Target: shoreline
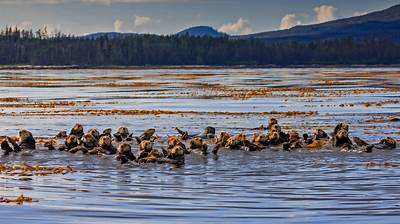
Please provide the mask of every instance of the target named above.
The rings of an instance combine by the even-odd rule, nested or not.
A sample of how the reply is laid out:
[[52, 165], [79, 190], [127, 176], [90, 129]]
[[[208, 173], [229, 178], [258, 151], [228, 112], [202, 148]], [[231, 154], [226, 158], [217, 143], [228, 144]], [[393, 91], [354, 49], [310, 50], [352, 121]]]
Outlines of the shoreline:
[[313, 65], [290, 65], [286, 66], [276, 65], [231, 65], [233, 66], [225, 65], [157, 65], [135, 66], [120, 66], [116, 65], [96, 66], [70, 65], [0, 65], [0, 70], [88, 70], [93, 69], [116, 70], [141, 70], [164, 69], [180, 69], [184, 70], [199, 69], [291, 69], [314, 68], [400, 68], [400, 64], [380, 65], [321, 65], [315, 64]]

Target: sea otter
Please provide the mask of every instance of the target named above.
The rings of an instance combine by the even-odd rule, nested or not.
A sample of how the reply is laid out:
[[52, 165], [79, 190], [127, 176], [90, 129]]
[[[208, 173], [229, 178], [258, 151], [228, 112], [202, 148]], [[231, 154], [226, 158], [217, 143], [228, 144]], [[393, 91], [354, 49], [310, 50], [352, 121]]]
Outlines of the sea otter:
[[9, 141], [6, 139], [4, 139], [1, 143], [1, 148], [4, 152], [4, 155], [8, 155], [12, 152], [14, 152], [14, 149], [9, 145]]
[[132, 152], [131, 149], [131, 145], [125, 142], [121, 144], [120, 144], [117, 149], [117, 160], [121, 162], [121, 164], [127, 163], [127, 162], [131, 161], [135, 161], [136, 159], [136, 158]]
[[362, 147], [370, 145], [365, 141], [361, 139], [358, 137], [353, 137], [353, 141], [357, 146]]
[[102, 154], [111, 155], [116, 154], [116, 149], [113, 145], [110, 136], [106, 135], [104, 135], [100, 137], [99, 141], [98, 146], [93, 149], [89, 151], [89, 154]]
[[288, 141], [289, 140], [287, 135], [283, 132], [282, 133], [281, 127], [277, 124], [273, 124], [269, 129], [269, 131], [267, 135], [269, 140], [269, 143], [273, 145], [278, 145]]
[[66, 131], [61, 131], [54, 137], [57, 139], [64, 139], [68, 136]]
[[152, 142], [148, 140], [146, 140], [142, 141], [139, 145], [139, 155], [137, 159], [139, 160], [144, 158], [148, 157], [150, 153], [153, 149], [153, 144]]
[[225, 147], [228, 139], [231, 137], [229, 133], [225, 132], [220, 132], [217, 136], [216, 143], [215, 141], [215, 146], [212, 151], [213, 154], [216, 155], [217, 155], [218, 152], [221, 147]]
[[341, 123], [337, 125], [334, 130], [334, 134], [332, 143], [334, 147], [344, 148], [349, 149], [353, 146], [352, 142], [349, 138], [348, 133], [349, 129], [348, 125], [344, 125]]
[[111, 141], [113, 137], [112, 133], [112, 129], [110, 128], [106, 128], [106, 130], [105, 128], [101, 134], [100, 135], [100, 139], [102, 136], [106, 136], [110, 137]]
[[328, 139], [329, 137], [327, 133], [321, 129], [317, 128], [319, 129], [314, 130], [313, 136], [314, 140]]
[[91, 135], [98, 140], [100, 139], [100, 135], [99, 131], [95, 128], [92, 128], [86, 133]]
[[389, 150], [396, 149], [396, 140], [391, 137], [386, 137], [383, 139], [379, 142], [380, 143], [374, 144], [374, 148], [381, 150]]
[[36, 148], [36, 142], [34, 138], [33, 137], [32, 133], [26, 130], [23, 129], [19, 131], [19, 144], [20, 150], [35, 150]]
[[269, 121], [269, 125], [268, 123], [267, 129], [270, 130], [273, 125], [277, 125], [278, 124], [278, 120], [274, 118], [270, 118]]
[[252, 142], [256, 144], [261, 144], [263, 146], [268, 146], [269, 144], [269, 140], [267, 135], [263, 134], [259, 134], [255, 133], [253, 136]]
[[203, 133], [203, 135], [202, 133], [199, 137], [203, 138], [204, 139], [211, 139], [215, 138], [216, 129], [213, 127], [210, 126], [206, 127]]
[[82, 138], [84, 134], [84, 130], [82, 125], [79, 124], [75, 124], [71, 130], [70, 133], [70, 135], [75, 135], [78, 139]]
[[189, 143], [190, 145], [190, 149], [193, 150], [197, 151], [198, 150], [202, 153], [200, 154], [206, 155], [208, 154], [208, 150], [207, 152], [208, 147], [206, 143], [203, 143], [203, 139], [200, 137], [195, 137], [191, 139]]
[[139, 137], [135, 137], [136, 140], [139, 145], [142, 141], [146, 140], [150, 141], [154, 141], [155, 139], [154, 135], [156, 131], [154, 128], [152, 128], [145, 130]]
[[294, 149], [302, 148], [302, 141], [298, 132], [293, 130], [290, 130], [288, 134], [288, 141], [284, 143], [283, 144], [283, 149], [286, 151], [290, 151]]
[[178, 145], [183, 149], [185, 154], [189, 154], [190, 152], [191, 151], [187, 150], [186, 145], [179, 140], [177, 136], [171, 135], [173, 136], [168, 136], [167, 143], [167, 147], [168, 147], [167, 149], [169, 150]]
[[52, 139], [49, 140], [44, 143], [44, 147], [48, 147], [46, 148], [50, 151], [56, 150], [55, 146], [53, 146], [57, 143], [56, 140]]
[[163, 149], [164, 157], [159, 159], [158, 161], [161, 163], [168, 163], [178, 165], [183, 165], [185, 162], [185, 149], [179, 144], [167, 150]]

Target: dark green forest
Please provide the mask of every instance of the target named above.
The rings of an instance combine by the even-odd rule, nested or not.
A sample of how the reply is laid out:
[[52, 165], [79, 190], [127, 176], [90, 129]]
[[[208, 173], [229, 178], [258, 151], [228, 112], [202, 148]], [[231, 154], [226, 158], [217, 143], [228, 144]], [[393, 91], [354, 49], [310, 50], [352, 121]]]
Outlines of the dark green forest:
[[400, 43], [382, 39], [373, 39], [355, 40], [347, 38], [308, 42], [297, 41], [269, 43], [259, 39], [247, 39], [237, 40], [226, 37], [222, 38], [175, 36], [141, 35], [112, 38], [103, 37], [94, 39], [65, 35], [60, 33], [49, 35], [45, 29], [34, 32], [22, 30], [15, 28], [6, 27], [0, 34], [0, 65], [71, 65], [94, 66], [111, 65], [130, 66], [153, 65], [310, 65], [314, 64], [327, 65], [372, 64], [400, 64]]

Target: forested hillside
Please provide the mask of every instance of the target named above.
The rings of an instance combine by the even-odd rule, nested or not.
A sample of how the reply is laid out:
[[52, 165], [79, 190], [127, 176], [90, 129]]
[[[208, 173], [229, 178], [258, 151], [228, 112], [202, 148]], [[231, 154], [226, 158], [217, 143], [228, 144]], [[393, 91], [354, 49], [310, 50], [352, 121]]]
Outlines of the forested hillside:
[[348, 38], [308, 42], [298, 42], [294, 41], [273, 43], [264, 41], [260, 39], [244, 39], [236, 40], [226, 37], [218, 38], [204, 37], [141, 35], [110, 39], [106, 37], [91, 39], [79, 37], [67, 36], [62, 34], [48, 35], [46, 30], [26, 31], [8, 27], [0, 33], [0, 65], [15, 65], [19, 64], [34, 65], [86, 65], [90, 66], [107, 65], [121, 65], [125, 66], [134, 65], [292, 65], [329, 64], [334, 65], [361, 64], [400, 64], [400, 44], [394, 41], [383, 39], [371, 39], [355, 40]]

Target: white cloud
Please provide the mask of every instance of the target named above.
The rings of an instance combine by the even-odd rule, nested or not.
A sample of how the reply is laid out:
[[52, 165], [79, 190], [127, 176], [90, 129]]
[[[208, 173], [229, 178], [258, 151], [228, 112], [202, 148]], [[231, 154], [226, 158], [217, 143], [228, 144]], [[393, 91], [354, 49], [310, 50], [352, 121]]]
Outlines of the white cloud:
[[297, 18], [299, 17], [295, 14], [288, 14], [284, 16], [281, 21], [280, 28], [282, 30], [291, 28], [298, 25], [300, 25], [303, 23]]
[[120, 20], [117, 19], [117, 21], [116, 19], [113, 25], [114, 25], [114, 31], [117, 32], [122, 32], [122, 30], [124, 22]]
[[224, 24], [217, 30], [220, 32], [236, 35], [242, 34], [240, 35], [252, 33], [252, 31], [251, 27], [248, 21], [242, 17], [240, 17], [237, 22], [225, 24]]
[[148, 25], [148, 24], [156, 22], [156, 20], [150, 17], [143, 16], [139, 16], [135, 15], [134, 20], [134, 27], [139, 27]]
[[319, 6], [314, 8], [314, 10], [316, 14], [316, 21], [319, 23], [327, 22], [328, 21], [334, 20], [336, 19], [336, 15], [335, 14], [337, 10], [338, 9], [331, 5], [321, 5]]

